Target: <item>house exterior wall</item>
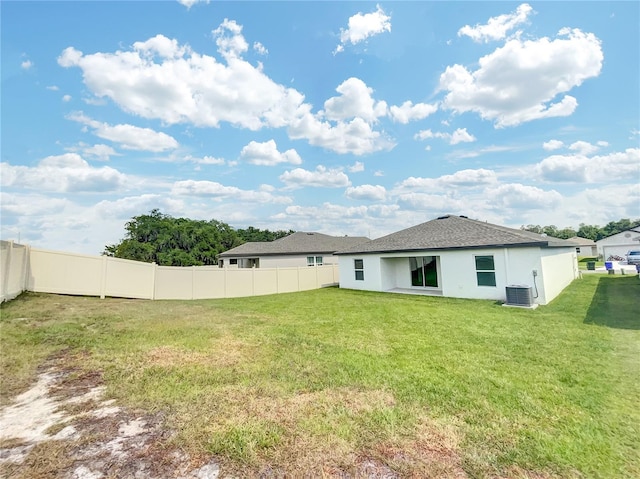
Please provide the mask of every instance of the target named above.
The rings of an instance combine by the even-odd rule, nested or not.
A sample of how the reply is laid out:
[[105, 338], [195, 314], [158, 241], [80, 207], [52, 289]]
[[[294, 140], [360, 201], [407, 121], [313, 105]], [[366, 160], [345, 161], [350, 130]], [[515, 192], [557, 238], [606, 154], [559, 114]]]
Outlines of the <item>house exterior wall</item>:
[[[416, 288], [411, 286], [409, 263], [409, 256], [438, 256], [439, 289], [443, 296], [462, 298], [494, 300], [504, 301], [506, 297], [506, 286], [521, 285], [534, 287], [535, 302], [539, 304], [547, 304], [577, 276], [577, 267], [575, 249], [571, 247], [542, 249], [538, 247], [524, 247], [520, 248], [498, 248], [394, 253], [384, 254], [339, 255], [340, 288], [379, 291], [389, 291], [396, 288], [426, 290], [430, 288]], [[494, 259], [496, 286], [479, 286], [477, 282], [475, 259], [477, 255], [483, 256], [491, 255]], [[355, 280], [354, 259], [362, 259], [364, 267], [364, 280]], [[533, 274], [534, 269], [538, 273], [534, 281]]]
[[623, 259], [629, 250], [636, 250], [640, 249], [640, 233], [628, 230], [602, 239], [596, 242], [598, 252], [605, 260], [613, 255], [623, 257]]
[[577, 263], [577, 256], [573, 248], [562, 248], [558, 249], [541, 249], [542, 274], [538, 277], [542, 280], [545, 302], [539, 304], [546, 304], [556, 297], [569, 284], [579, 275]]
[[[329, 265], [338, 264], [338, 258], [332, 254], [312, 253], [302, 255], [256, 256], [259, 260], [259, 268], [279, 268], [300, 267], [304, 267], [308, 266], [307, 261], [307, 256], [322, 256], [323, 260], [323, 265]], [[239, 264], [243, 258], [225, 257], [224, 256], [223, 261], [224, 268], [236, 269], [240, 266], [230, 264], [230, 259], [237, 259]]]

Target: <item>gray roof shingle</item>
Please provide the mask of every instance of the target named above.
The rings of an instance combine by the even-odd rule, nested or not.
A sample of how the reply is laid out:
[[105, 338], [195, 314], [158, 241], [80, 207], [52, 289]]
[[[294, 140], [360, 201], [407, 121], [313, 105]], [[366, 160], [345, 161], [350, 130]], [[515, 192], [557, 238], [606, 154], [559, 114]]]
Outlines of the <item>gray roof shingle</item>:
[[337, 237], [314, 232], [297, 232], [285, 237], [269, 242], [248, 242], [222, 253], [217, 256], [222, 257], [235, 257], [281, 255], [324, 254], [332, 254], [336, 251], [346, 249], [370, 240], [365, 237], [353, 237], [347, 236]]
[[438, 250], [492, 247], [521, 246], [563, 247], [572, 247], [573, 245], [563, 240], [522, 230], [510, 228], [470, 219], [463, 216], [447, 215], [362, 244], [338, 251], [336, 254], [378, 253], [429, 250]]

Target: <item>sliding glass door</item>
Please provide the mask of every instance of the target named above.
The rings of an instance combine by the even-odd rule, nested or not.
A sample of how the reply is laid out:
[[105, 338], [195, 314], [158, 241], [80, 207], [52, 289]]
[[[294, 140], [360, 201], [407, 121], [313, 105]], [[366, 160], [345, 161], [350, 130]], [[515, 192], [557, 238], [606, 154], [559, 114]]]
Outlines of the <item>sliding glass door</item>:
[[410, 257], [409, 260], [411, 272], [411, 282], [412, 286], [431, 287], [438, 287], [438, 281], [437, 262], [435, 256], [425, 256], [423, 257]]

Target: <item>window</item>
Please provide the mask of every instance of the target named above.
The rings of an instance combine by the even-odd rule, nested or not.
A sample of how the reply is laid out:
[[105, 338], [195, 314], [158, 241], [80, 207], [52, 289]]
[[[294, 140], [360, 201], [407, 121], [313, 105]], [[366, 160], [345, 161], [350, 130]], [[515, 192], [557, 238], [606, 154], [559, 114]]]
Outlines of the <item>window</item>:
[[323, 257], [321, 256], [308, 256], [307, 259], [307, 265], [310, 266], [322, 266], [323, 264]]
[[230, 259], [229, 262], [231, 265], [236, 265], [238, 264], [238, 260], [236, 259]]
[[355, 259], [354, 262], [355, 275], [355, 279], [360, 281], [364, 281], [364, 267], [363, 260], [361, 259]]
[[427, 256], [425, 257], [410, 257], [409, 259], [411, 274], [411, 282], [412, 286], [431, 287], [438, 287], [438, 283], [437, 264], [435, 256]]
[[478, 286], [496, 286], [494, 259], [492, 255], [488, 256], [475, 256], [475, 264], [476, 268], [477, 282]]

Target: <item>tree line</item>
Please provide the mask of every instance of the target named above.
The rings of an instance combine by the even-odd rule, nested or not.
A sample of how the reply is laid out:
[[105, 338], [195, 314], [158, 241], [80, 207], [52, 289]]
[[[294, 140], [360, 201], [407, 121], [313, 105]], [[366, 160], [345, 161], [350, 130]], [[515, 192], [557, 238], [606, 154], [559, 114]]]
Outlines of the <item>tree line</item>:
[[146, 262], [152, 262], [164, 266], [184, 266], [213, 265], [217, 264], [217, 255], [223, 252], [249, 241], [272, 241], [295, 232], [280, 230], [276, 231], [262, 230], [252, 227], [245, 229], [235, 229], [223, 222], [213, 219], [208, 221], [174, 217], [161, 213], [158, 209], [154, 209], [148, 214], [135, 216], [125, 224], [125, 237], [118, 243], [105, 246], [103, 254], [108, 256]]
[[546, 226], [532, 225], [521, 226], [522, 230], [543, 234], [562, 239], [566, 239], [577, 236], [597, 241], [601, 239], [612, 235], [635, 227], [640, 226], [640, 219], [633, 220], [626, 218], [615, 221], [611, 221], [602, 227], [595, 225], [580, 224], [578, 230], [568, 227], [560, 229], [553, 225]]

